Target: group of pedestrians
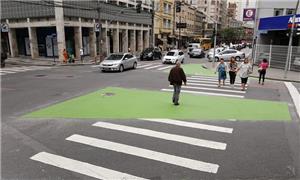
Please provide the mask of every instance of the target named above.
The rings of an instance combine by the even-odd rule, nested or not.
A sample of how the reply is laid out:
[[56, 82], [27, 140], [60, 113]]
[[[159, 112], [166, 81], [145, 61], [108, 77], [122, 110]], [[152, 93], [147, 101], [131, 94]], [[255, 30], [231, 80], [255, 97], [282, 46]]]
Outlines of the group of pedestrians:
[[[225, 82], [228, 71], [230, 78], [230, 87], [234, 87], [236, 76], [238, 73], [241, 79], [241, 90], [245, 92], [245, 87], [247, 83], [249, 75], [252, 73], [252, 67], [250, 63], [248, 58], [245, 58], [245, 59], [242, 63], [238, 65], [237, 61], [236, 63], [234, 56], [230, 59], [229, 66], [225, 63], [223, 58], [220, 59], [220, 62], [216, 68], [216, 72], [218, 72], [218, 87], [221, 87], [221, 83], [224, 87], [225, 86]], [[173, 85], [174, 90], [173, 93], [172, 101], [175, 106], [179, 106], [179, 97], [181, 89], [182, 83], [187, 84], [187, 81], [186, 76], [184, 71], [181, 67], [181, 63], [178, 61], [175, 66], [171, 69], [169, 74], [168, 79], [171, 85]], [[259, 66], [258, 73], [259, 71], [259, 85], [260, 83], [264, 86], [265, 74], [266, 76], [266, 71], [269, 65], [267, 60], [263, 59]]]
[[[73, 55], [72, 51], [68, 51], [65, 49], [63, 50], [63, 54], [64, 60], [63, 58], [63, 63], [75, 63], [74, 54]], [[84, 53], [83, 48], [80, 48], [80, 57], [81, 63], [83, 63]]]
[[[230, 81], [230, 85], [233, 89], [235, 82], [236, 76], [238, 73], [241, 79], [241, 90], [245, 92], [245, 87], [247, 83], [249, 75], [252, 73], [252, 67], [250, 63], [248, 58], [245, 58], [245, 59], [242, 63], [238, 65], [238, 63], [236, 62], [234, 57], [231, 57], [230, 61], [228, 65], [225, 63], [223, 58], [220, 59], [220, 63], [218, 64], [216, 68], [216, 72], [218, 72], [218, 87], [221, 87], [221, 83], [224, 87], [225, 85], [225, 81], [227, 77], [227, 72], [229, 73]], [[262, 85], [264, 85], [266, 70], [268, 67], [268, 61], [264, 58], [259, 65], [258, 73], [259, 71], [259, 84], [260, 84], [262, 79]]]

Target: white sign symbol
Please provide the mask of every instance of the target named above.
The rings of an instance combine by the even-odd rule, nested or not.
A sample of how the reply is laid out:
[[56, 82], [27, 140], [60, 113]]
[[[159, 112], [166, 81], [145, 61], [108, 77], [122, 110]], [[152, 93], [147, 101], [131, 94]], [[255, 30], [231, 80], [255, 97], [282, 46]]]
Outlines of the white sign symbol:
[[100, 24], [99, 23], [95, 23], [95, 32], [99, 32], [100, 26]]
[[4, 23], [2, 24], [1, 25], [1, 31], [4, 32], [8, 32], [8, 28], [9, 30], [8, 25], [9, 24]]
[[251, 9], [247, 10], [245, 14], [246, 14], [247, 17], [252, 17], [254, 13], [253, 10], [249, 10]]

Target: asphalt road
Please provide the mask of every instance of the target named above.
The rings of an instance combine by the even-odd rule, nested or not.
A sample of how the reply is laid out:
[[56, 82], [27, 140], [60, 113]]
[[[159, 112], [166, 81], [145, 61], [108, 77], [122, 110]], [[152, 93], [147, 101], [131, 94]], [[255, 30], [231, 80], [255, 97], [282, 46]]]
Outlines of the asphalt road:
[[[116, 119], [84, 119], [74, 118], [70, 119], [54, 118], [43, 119], [29, 118], [22, 118], [23, 115], [41, 108], [108, 87], [134, 88], [157, 91], [168, 87], [167, 76], [163, 69], [166, 65], [148, 69], [156, 65], [144, 66], [153, 63], [161, 64], [157, 62], [141, 62], [145, 68], [117, 73], [101, 73], [97, 68], [90, 66], [56, 67], [23, 71], [2, 75], [2, 147], [1, 151], [2, 155], [2, 179], [93, 179], [109, 169], [108, 175], [116, 175], [116, 171], [147, 179], [220, 179], [224, 180], [241, 179], [269, 179], [282, 180], [291, 179], [295, 180], [300, 179], [299, 173], [300, 167], [300, 139], [299, 122], [293, 102], [283, 82], [267, 81], [264, 87], [257, 84], [256, 80], [251, 80], [244, 99], [263, 100], [288, 103], [292, 121], [243, 121], [223, 119], [216, 121], [203, 119], [183, 121], [193, 123], [193, 128], [180, 125], [175, 125], [131, 118], [122, 120]], [[103, 122], [159, 132], [219, 142], [227, 145], [225, 150], [197, 146], [172, 140], [149, 136], [117, 130], [92, 126], [97, 122]], [[200, 124], [218, 126], [224, 128], [232, 129], [232, 133], [228, 133], [194, 128]], [[85, 141], [74, 135], [94, 138], [100, 140], [97, 148], [97, 142], [84, 144]], [[201, 168], [204, 162], [209, 163], [212, 168], [197, 170], [192, 168], [198, 164]], [[205, 59], [187, 59], [187, 63], [205, 63]], [[61, 159], [46, 155], [51, 154], [70, 159]], [[120, 144], [129, 146], [126, 152], [122, 152], [125, 148], [119, 147]], [[67, 160], [76, 160], [71, 167]], [[46, 158], [45, 163], [41, 162], [41, 157]], [[92, 107], [100, 111], [102, 107]], [[217, 172], [207, 172], [216, 168]], [[79, 162], [89, 163], [83, 165]], [[118, 114], [118, 108], [114, 112]], [[29, 159], [33, 156], [37, 159]], [[108, 144], [113, 142], [119, 144]], [[107, 168], [104, 170], [98, 167]], [[69, 168], [73, 170], [65, 170]]]

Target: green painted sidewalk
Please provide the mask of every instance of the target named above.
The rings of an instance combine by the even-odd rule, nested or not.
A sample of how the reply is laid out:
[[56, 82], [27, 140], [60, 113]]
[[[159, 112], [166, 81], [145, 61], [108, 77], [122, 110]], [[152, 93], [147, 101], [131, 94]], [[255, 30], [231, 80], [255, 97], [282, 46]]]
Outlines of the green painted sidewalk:
[[174, 106], [171, 102], [172, 93], [154, 91], [131, 89], [126, 89], [113, 87], [109, 87], [92, 93], [71, 99], [31, 113], [23, 116], [27, 118], [77, 118], [116, 119], [156, 118], [186, 119], [201, 120], [224, 120], [228, 119], [249, 120], [289, 120], [291, 119], [288, 108], [287, 103], [278, 102], [255, 100], [230, 98], [213, 96], [205, 96], [186, 94], [181, 94], [180, 106]]
[[[184, 70], [187, 75], [195, 75], [212, 76], [216, 76], [216, 74], [211, 69], [207, 69], [202, 66], [202, 64], [184, 64], [180, 66], [184, 69]], [[165, 72], [169, 73], [170, 70], [169, 69], [164, 71]]]

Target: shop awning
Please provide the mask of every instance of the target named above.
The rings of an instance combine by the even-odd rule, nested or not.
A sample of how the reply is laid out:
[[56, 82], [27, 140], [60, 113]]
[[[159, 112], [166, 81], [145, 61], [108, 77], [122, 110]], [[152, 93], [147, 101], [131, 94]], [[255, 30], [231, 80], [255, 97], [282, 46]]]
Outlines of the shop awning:
[[[260, 18], [259, 23], [259, 25], [258, 30], [262, 31], [275, 30], [286, 30], [289, 28], [289, 24], [292, 24], [292, 15], [287, 15], [289, 16], [280, 16], [272, 17]], [[300, 14], [297, 14], [296, 17], [295, 23], [298, 24], [300, 24]]]

